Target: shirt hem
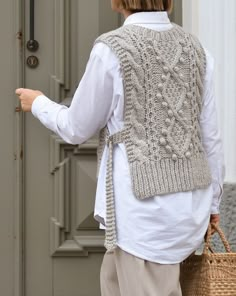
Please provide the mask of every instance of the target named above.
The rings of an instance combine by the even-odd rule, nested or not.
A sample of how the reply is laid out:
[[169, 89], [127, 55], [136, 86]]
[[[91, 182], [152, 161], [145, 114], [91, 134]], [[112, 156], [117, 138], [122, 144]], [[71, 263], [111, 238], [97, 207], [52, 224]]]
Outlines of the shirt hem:
[[150, 258], [141, 255], [132, 250], [132, 252], [129, 248], [125, 247], [121, 244], [117, 243], [117, 246], [122, 250], [128, 253], [141, 259], [146, 260], [150, 262], [166, 265], [179, 264], [185, 260], [189, 255], [193, 253], [194, 252], [190, 252], [190, 254], [186, 257], [182, 258], [184, 259], [170, 261], [166, 260], [150, 260]]

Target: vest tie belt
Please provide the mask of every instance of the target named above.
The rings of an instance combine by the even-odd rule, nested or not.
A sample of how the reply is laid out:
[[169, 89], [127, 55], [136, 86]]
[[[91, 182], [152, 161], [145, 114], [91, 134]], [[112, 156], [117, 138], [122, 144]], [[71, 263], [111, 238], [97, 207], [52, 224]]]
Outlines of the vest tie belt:
[[113, 151], [114, 145], [115, 145], [122, 142], [122, 134], [123, 133], [119, 132], [113, 135], [109, 135], [107, 130], [106, 143], [107, 147], [108, 146], [109, 153], [107, 162], [106, 181], [106, 227], [105, 242], [105, 246], [108, 251], [111, 251], [116, 248], [117, 236], [116, 231], [116, 227], [115, 204], [114, 194], [113, 173]]

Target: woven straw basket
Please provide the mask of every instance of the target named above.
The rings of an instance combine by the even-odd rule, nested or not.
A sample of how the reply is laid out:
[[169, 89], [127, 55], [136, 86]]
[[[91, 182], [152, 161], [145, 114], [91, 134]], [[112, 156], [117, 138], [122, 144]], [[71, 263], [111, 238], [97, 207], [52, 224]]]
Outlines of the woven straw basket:
[[[236, 296], [236, 253], [232, 253], [229, 244], [220, 228], [212, 223], [208, 228], [204, 250], [202, 255], [192, 255], [181, 264], [181, 273], [180, 280], [183, 296]], [[211, 233], [212, 227], [218, 232], [225, 247], [226, 253], [214, 253], [210, 245]]]

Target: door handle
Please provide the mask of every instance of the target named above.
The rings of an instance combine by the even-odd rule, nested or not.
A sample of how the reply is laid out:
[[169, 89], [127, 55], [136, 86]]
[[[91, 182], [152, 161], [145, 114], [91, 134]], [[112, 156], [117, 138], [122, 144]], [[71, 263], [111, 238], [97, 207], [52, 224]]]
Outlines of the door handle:
[[27, 43], [27, 49], [32, 52], [33, 52], [37, 51], [39, 47], [39, 43], [33, 38], [35, 38], [34, 34], [35, 28], [35, 2], [34, 0], [30, 0], [30, 30], [29, 35], [30, 33], [30, 39]]

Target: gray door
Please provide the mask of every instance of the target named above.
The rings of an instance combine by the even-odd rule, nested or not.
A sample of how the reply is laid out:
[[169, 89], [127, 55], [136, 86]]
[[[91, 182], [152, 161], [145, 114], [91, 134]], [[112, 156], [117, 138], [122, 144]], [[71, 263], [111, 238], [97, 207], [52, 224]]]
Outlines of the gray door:
[[[35, 52], [30, 52], [25, 45], [30, 38], [30, 0], [7, 0], [0, 3], [0, 25], [1, 47], [0, 63], [1, 78], [0, 82], [2, 95], [0, 113], [1, 149], [0, 224], [2, 242], [0, 246], [1, 255], [0, 276], [1, 293], [6, 296], [100, 296], [99, 277], [100, 267], [105, 249], [103, 248], [104, 235], [93, 218], [93, 213], [96, 184], [96, 152], [97, 142], [95, 138], [80, 146], [68, 145], [41, 125], [31, 114], [22, 114], [19, 109], [18, 99], [14, 96], [14, 89], [21, 86], [41, 90], [49, 97], [57, 102], [69, 105], [72, 96], [83, 74], [93, 42], [98, 35], [115, 28], [121, 24], [121, 18], [110, 10], [110, 0], [35, 0], [35, 38], [39, 43], [39, 49]], [[39, 66], [32, 68], [37, 61]]]
[[[81, 295], [96, 296], [100, 295], [99, 282], [100, 267], [105, 249], [103, 245], [104, 235], [93, 218], [93, 213], [96, 184], [96, 151], [97, 143], [96, 139], [92, 139], [83, 145], [77, 146], [68, 145], [57, 136], [47, 130], [28, 113], [25, 117], [24, 132], [25, 136], [24, 140], [25, 190], [25, 221], [24, 225], [25, 235], [24, 239], [25, 243], [24, 263], [25, 269], [25, 296], [46, 296], [76, 296]], [[47, 96], [56, 101], [65, 104], [70, 104], [70, 100], [83, 74], [94, 39], [101, 33], [116, 28], [119, 24], [119, 16], [110, 11], [110, 1], [102, 0], [97, 1], [79, 0], [41, 0], [35, 2], [35, 38], [39, 43], [39, 49], [35, 54], [25, 50], [25, 62], [30, 55], [36, 56], [39, 61], [39, 67], [31, 69], [26, 65], [25, 70], [25, 87], [42, 90]], [[29, 3], [26, 1], [25, 36], [27, 42], [29, 26]]]

